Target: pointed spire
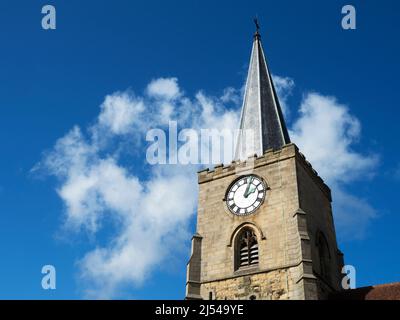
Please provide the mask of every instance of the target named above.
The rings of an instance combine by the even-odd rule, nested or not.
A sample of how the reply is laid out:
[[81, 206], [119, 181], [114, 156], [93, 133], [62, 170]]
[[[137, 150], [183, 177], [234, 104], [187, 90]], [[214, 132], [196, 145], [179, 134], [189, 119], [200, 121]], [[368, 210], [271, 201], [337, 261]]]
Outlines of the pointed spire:
[[259, 23], [255, 18], [256, 30], [254, 37], [250, 62], [246, 84], [240, 122], [240, 131], [236, 147], [235, 159], [244, 159], [253, 154], [261, 155], [270, 148], [279, 149], [290, 142], [290, 140], [279, 101], [265, 57], [261, 43], [261, 37], [259, 31]]

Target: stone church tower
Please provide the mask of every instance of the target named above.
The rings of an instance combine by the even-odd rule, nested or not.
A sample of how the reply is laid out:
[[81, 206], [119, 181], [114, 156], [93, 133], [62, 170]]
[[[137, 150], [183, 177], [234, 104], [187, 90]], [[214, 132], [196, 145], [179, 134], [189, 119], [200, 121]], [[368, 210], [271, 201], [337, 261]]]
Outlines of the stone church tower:
[[[192, 252], [187, 268], [186, 299], [326, 299], [330, 293], [341, 290], [343, 255], [338, 249], [332, 212], [330, 190], [295, 145], [291, 143], [274, 85], [264, 54], [257, 26], [253, 44], [240, 122], [241, 133], [238, 139], [236, 150], [236, 160], [229, 166], [218, 165], [212, 170], [206, 169], [198, 173], [199, 192], [197, 224], [197, 231], [192, 240]], [[243, 132], [252, 131], [251, 148]], [[248, 149], [253, 156], [248, 157]]]

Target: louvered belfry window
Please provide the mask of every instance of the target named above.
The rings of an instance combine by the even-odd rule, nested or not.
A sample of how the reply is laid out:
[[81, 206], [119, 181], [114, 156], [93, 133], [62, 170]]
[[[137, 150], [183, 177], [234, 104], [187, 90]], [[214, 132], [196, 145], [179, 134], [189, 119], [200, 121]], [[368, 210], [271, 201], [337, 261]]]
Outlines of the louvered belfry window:
[[239, 236], [237, 257], [238, 259], [237, 264], [237, 268], [243, 268], [257, 265], [259, 260], [259, 251], [257, 239], [255, 232], [251, 228], [246, 228], [241, 232]]

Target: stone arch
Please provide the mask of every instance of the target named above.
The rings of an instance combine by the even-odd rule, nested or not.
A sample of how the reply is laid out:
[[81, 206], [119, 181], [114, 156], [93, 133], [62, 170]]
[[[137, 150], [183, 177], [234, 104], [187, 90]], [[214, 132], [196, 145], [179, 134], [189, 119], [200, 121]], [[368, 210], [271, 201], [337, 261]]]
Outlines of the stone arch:
[[328, 240], [322, 231], [318, 230], [316, 234], [315, 243], [316, 249], [317, 247], [318, 258], [318, 262], [319, 272], [320, 276], [326, 280], [330, 281], [331, 277], [331, 257], [332, 259], [331, 250]]
[[251, 222], [244, 222], [237, 226], [231, 234], [227, 244], [228, 247], [232, 247], [232, 246], [237, 235], [240, 231], [242, 229], [246, 227], [249, 227], [254, 229], [259, 240], [259, 241], [263, 240], [267, 239], [266, 238], [261, 229], [255, 224]]

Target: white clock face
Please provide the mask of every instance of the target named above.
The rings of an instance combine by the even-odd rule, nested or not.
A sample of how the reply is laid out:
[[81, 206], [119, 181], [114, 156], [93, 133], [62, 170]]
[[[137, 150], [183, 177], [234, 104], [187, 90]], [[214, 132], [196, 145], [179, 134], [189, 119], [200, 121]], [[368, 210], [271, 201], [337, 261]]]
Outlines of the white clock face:
[[258, 177], [253, 175], [249, 175], [241, 178], [234, 183], [230, 188], [227, 193], [226, 202], [229, 209], [233, 214], [238, 215], [248, 215], [254, 212], [261, 204], [265, 198], [266, 190], [264, 182]]

